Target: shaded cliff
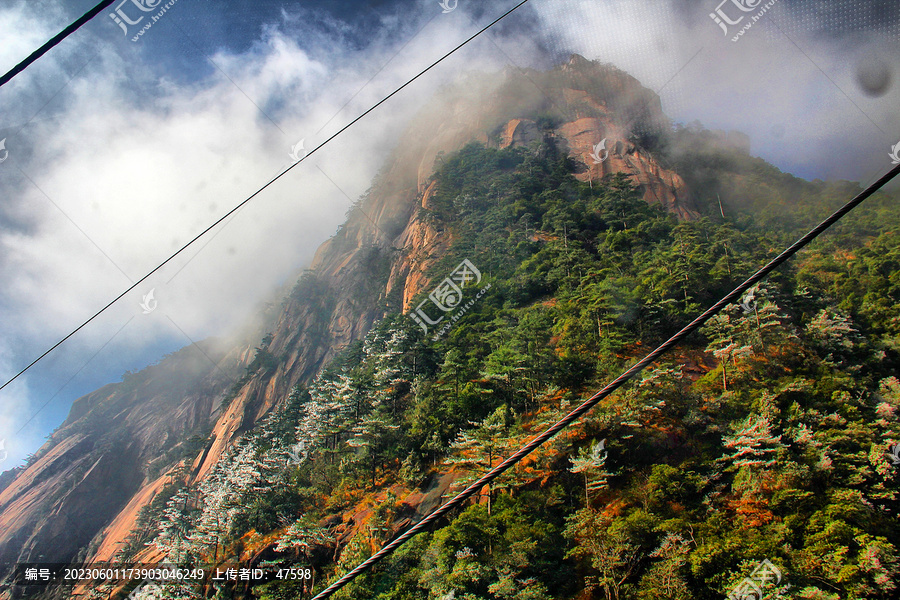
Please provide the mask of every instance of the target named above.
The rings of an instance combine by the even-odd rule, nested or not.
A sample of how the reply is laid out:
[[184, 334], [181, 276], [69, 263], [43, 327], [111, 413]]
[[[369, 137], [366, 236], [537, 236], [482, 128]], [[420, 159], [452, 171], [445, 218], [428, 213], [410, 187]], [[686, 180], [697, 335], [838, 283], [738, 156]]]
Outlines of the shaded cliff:
[[[137, 374], [128, 374], [121, 383], [108, 385], [75, 401], [68, 418], [54, 433], [32, 460], [0, 493], [0, 562], [30, 561], [67, 562], [79, 555], [97, 534], [134, 496], [152, 473], [167, 469], [170, 461], [195, 450], [187, 440], [208, 434], [210, 418], [230, 379], [237, 371], [237, 361], [218, 350], [212, 341], [185, 348]], [[212, 361], [222, 361], [218, 368]]]
[[[570, 157], [577, 179], [593, 182], [610, 173], [623, 173], [638, 185], [645, 199], [689, 220], [697, 214], [694, 199], [681, 177], [660, 164], [655, 148], [670, 128], [657, 95], [623, 72], [577, 57], [548, 72], [509, 70], [501, 76], [473, 75], [440, 91], [411, 124], [369, 192], [359, 201], [338, 233], [320, 247], [310, 267], [268, 323], [264, 340], [261, 331], [229, 347], [211, 342], [182, 349], [153, 366], [75, 401], [69, 416], [26, 469], [5, 478], [0, 499], [0, 563], [35, 560], [66, 562], [79, 558], [111, 560], [125, 540], [141, 508], [151, 502], [166, 481], [178, 476], [194, 483], [206, 477], [224, 451], [284, 399], [295, 384], [309, 380], [347, 343], [360, 339], [387, 310], [406, 310], [414, 296], [429, 285], [423, 272], [442, 256], [450, 241], [421, 216], [434, 192], [431, 177], [436, 161], [474, 141], [493, 147], [523, 146], [549, 138]], [[605, 155], [595, 150], [605, 139]]]

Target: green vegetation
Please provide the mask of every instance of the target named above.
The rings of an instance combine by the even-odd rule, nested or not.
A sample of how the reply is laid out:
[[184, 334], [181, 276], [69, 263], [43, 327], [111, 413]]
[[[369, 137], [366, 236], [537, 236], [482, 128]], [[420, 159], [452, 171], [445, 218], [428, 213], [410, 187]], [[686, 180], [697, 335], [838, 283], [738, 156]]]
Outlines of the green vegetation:
[[[900, 574], [897, 473], [886, 453], [898, 441], [900, 306], [900, 211], [895, 200], [880, 195], [755, 290], [753, 302], [730, 307], [685, 344], [495, 483], [473, 502], [334, 596], [382, 600], [696, 599], [722, 599], [765, 558], [783, 572], [782, 585], [765, 589], [773, 598], [852, 599], [896, 597]], [[453, 242], [428, 275], [437, 283], [465, 258], [477, 266], [492, 288], [436, 343], [406, 316], [391, 312], [361, 341], [348, 346], [307, 388], [301, 388], [234, 454], [231, 472], [248, 463], [247, 484], [234, 484], [222, 505], [231, 517], [212, 538], [186, 534], [196, 558], [261, 554], [273, 564], [312, 566], [315, 582], [276, 581], [252, 590], [261, 599], [289, 598], [320, 589], [382, 547], [415, 513], [397, 494], [434, 485], [438, 474], [455, 473], [456, 489], [505, 457], [745, 278], [852, 189], [849, 185], [801, 182], [765, 166], [739, 164], [724, 154], [696, 154], [686, 166], [700, 194], [701, 218], [683, 222], [647, 203], [622, 175], [589, 184], [575, 180], [567, 157], [547, 141], [528, 148], [497, 150], [471, 145], [441, 163], [431, 210], [422, 215]], [[723, 221], [716, 199], [726, 185], [733, 196], [755, 189], [741, 208], [730, 201]], [[354, 514], [337, 549], [332, 531], [344, 513]], [[271, 458], [300, 444], [305, 453], [299, 462]], [[689, 146], [691, 131], [679, 133], [681, 147]], [[270, 363], [260, 350], [259, 368]]]

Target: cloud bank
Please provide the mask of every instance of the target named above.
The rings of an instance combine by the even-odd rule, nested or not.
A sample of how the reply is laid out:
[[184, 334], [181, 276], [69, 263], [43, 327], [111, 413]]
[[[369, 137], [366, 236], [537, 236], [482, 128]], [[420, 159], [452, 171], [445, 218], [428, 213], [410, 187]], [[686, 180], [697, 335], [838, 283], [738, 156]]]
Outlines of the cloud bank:
[[[290, 151], [302, 140], [307, 152], [514, 3], [460, 3], [457, 9], [445, 15], [435, 1], [381, 5], [364, 30], [323, 11], [286, 8], [246, 47], [230, 50], [226, 41], [209, 57], [197, 52], [180, 26], [207, 8], [181, 1], [134, 44], [104, 16], [0, 90], [0, 138], [6, 137], [10, 157], [0, 165], [0, 353], [0, 377], [7, 378], [291, 163]], [[366, 190], [412, 114], [442, 85], [469, 70], [497, 71], [507, 65], [545, 68], [573, 52], [617, 65], [660, 93], [665, 111], [678, 122], [700, 121], [710, 128], [738, 129], [751, 135], [753, 151], [781, 168], [807, 177], [869, 179], [885, 170], [888, 147], [900, 139], [897, 16], [869, 11], [842, 31], [828, 29], [832, 10], [820, 3], [777, 2], [738, 42], [732, 42], [709, 16], [718, 2], [650, 1], [534, 0], [487, 36], [472, 43], [279, 180], [0, 394], [0, 440], [6, 440], [7, 468], [38, 447], [43, 436], [62, 421], [73, 398], [194, 340], [226, 333], [245, 322], [280, 284], [294, 280], [317, 248], [339, 225], [352, 201]], [[9, 68], [68, 21], [60, 2], [38, 11], [19, 1], [0, 9], [0, 67]], [[191, 63], [183, 72], [166, 72], [175, 55]], [[157, 308], [146, 315], [140, 303], [152, 289]], [[169, 46], [169, 60], [154, 54]]]

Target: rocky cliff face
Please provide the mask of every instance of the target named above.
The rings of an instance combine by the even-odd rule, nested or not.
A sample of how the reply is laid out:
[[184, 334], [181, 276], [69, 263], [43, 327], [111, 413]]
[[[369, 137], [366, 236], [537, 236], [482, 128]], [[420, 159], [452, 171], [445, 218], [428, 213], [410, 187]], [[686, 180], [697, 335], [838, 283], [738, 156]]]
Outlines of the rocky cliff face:
[[[127, 377], [122, 383], [108, 385], [75, 401], [68, 418], [52, 436], [27, 468], [19, 471], [0, 493], [0, 563], [22, 561], [45, 562], [68, 562], [83, 552], [100, 530], [137, 495], [152, 472], [170, 467], [167, 460], [184, 452], [186, 440], [193, 435], [203, 434], [229, 379], [237, 373], [237, 361], [209, 342], [174, 353], [159, 364]], [[212, 360], [223, 360], [222, 366], [216, 368]]]
[[[431, 179], [435, 161], [473, 141], [496, 147], [525, 146], [549, 136], [572, 157], [579, 180], [595, 181], [610, 173], [626, 173], [642, 190], [645, 198], [688, 220], [696, 214], [691, 194], [680, 176], [662, 167], [650, 148], [653, 139], [669, 130], [657, 96], [624, 72], [577, 57], [548, 72], [508, 70], [502, 77], [474, 75], [442, 91], [412, 122], [379, 178], [339, 232], [321, 246], [310, 267], [269, 327], [272, 337], [265, 351], [275, 360], [245, 375], [258, 337], [225, 349], [207, 343], [202, 353], [191, 346], [138, 373], [75, 401], [70, 416], [26, 469], [5, 477], [0, 497], [0, 562], [31, 561], [112, 560], [142, 507], [151, 501], [166, 480], [175, 477], [174, 465], [188, 465], [186, 478], [196, 481], [205, 477], [226, 448], [285, 397], [296, 383], [309, 380], [344, 345], [362, 337], [387, 308], [407, 310], [414, 296], [429, 285], [423, 272], [444, 253], [450, 240], [419, 217], [419, 207], [428, 208], [435, 187]], [[187, 440], [207, 440], [198, 446]]]

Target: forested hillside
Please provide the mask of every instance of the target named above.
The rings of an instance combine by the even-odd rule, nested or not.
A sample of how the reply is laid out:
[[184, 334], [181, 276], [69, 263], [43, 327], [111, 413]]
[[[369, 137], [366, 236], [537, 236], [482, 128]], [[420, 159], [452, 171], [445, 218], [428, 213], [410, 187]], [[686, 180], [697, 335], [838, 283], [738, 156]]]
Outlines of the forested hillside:
[[[509, 454], [695, 316], [858, 189], [854, 184], [801, 181], [749, 156], [707, 148], [704, 131], [695, 125], [646, 144], [693, 187], [701, 217], [683, 221], [642, 199], [642, 192], [621, 174], [583, 183], [574, 177], [576, 166], [547, 134], [529, 145], [497, 149], [474, 143], [440, 158], [430, 202], [418, 215], [449, 240], [449, 249], [426, 272], [437, 287], [466, 259], [481, 275], [459, 287], [465, 309], [426, 331], [403, 310], [398, 290], [384, 302], [388, 313], [362, 340], [349, 345], [307, 386], [299, 386], [220, 460], [206, 481], [189, 487], [175, 477], [144, 511], [119, 559], [162, 558], [176, 563], [309, 568], [301, 578], [250, 586], [245, 582], [202, 587], [163, 585], [167, 597], [305, 598], [369, 556], [402, 529]], [[900, 408], [900, 247], [898, 198], [879, 194], [671, 355], [480, 493], [480, 498], [336, 594], [340, 598], [389, 600], [722, 599], [747, 580], [764, 559], [778, 568], [781, 577], [766, 582], [765, 597], [834, 600], [896, 597], [900, 574], [897, 474], [890, 451], [900, 438], [896, 425]], [[272, 368], [280, 359], [263, 344], [247, 372]], [[300, 298], [320, 285], [314, 271], [299, 282], [291, 297]], [[438, 315], [425, 290], [412, 302]], [[371, 276], [388, 278], [387, 264]]]

